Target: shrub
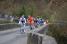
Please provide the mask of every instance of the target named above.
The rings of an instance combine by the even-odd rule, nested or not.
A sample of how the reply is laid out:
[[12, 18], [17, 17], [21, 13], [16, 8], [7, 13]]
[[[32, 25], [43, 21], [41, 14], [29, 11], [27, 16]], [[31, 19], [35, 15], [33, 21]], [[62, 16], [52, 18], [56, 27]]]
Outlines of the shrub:
[[58, 44], [67, 44], [67, 35], [66, 37], [67, 33], [66, 30], [67, 32], [66, 27], [67, 29], [66, 25], [67, 26], [66, 24], [62, 25], [58, 24], [52, 24], [50, 25], [49, 26], [49, 30], [48, 35], [50, 35], [54, 37], [55, 37], [56, 41], [57, 39]]

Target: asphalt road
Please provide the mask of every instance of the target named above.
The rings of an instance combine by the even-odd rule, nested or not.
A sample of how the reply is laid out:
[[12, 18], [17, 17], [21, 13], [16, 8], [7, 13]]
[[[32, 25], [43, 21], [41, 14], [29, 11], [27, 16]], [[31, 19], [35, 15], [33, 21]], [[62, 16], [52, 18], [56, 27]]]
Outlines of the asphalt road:
[[[6, 31], [0, 31], [0, 44], [27, 44], [27, 33], [22, 33], [20, 32], [20, 28], [15, 28], [17, 29], [10, 29]], [[24, 27], [22, 28], [27, 30], [28, 29], [29, 30], [30, 29], [29, 26]]]
[[[10, 31], [0, 32], [0, 44], [27, 44], [27, 34], [24, 33], [20, 33], [19, 29], [20, 31], [20, 28], [16, 28], [18, 29], [14, 29], [14, 31]], [[27, 27], [27, 29], [28, 29], [28, 28]], [[16, 31], [15, 32], [15, 30], [16, 30]]]

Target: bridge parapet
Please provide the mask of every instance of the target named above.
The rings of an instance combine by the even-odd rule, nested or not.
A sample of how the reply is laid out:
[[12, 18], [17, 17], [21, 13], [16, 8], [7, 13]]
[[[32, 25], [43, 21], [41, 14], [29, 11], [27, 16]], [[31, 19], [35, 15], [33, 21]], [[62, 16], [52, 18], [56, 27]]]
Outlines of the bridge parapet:
[[44, 33], [47, 26], [48, 25], [43, 25], [43, 26], [33, 30], [32, 29], [29, 33], [28, 31], [28, 35], [27, 44], [57, 44], [54, 38], [50, 36], [49, 36]]

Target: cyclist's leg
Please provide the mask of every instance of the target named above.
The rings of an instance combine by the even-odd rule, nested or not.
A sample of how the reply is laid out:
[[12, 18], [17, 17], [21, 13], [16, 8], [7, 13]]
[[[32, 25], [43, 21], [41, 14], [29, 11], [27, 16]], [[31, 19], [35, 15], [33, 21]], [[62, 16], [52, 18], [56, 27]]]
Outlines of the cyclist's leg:
[[23, 26], [24, 28], [24, 23], [22, 23], [21, 26], [20, 32], [24, 33], [24, 29]]
[[34, 29], [35, 28], [35, 24], [33, 23], [32, 25], [32, 29]]
[[22, 32], [22, 23], [20, 27], [20, 32]]
[[26, 24], [24, 21], [24, 26], [25, 28]]
[[35, 28], [34, 24], [31, 24], [30, 27], [31, 30]]
[[36, 22], [35, 24], [35, 28], [38, 28], [38, 26]]
[[25, 21], [23, 24], [23, 32], [25, 32]]
[[30, 30], [32, 30], [32, 25], [30, 23]]

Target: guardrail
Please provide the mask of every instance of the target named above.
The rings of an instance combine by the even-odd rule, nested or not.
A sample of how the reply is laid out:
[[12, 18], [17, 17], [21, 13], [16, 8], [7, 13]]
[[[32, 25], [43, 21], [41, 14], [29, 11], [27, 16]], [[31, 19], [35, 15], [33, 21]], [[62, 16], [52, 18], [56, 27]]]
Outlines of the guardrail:
[[[44, 33], [46, 28], [46, 25], [43, 25], [43, 26], [37, 29], [31, 30], [33, 31], [28, 32], [28, 36], [27, 43], [28, 44], [57, 44], [54, 38], [53, 38], [49, 36], [48, 36]], [[47, 41], [47, 43], [45, 42]], [[49, 42], [49, 40], [50, 40], [50, 41]], [[47, 40], [46, 40], [46, 39], [47, 39]]]
[[5, 24], [0, 24], [0, 31], [6, 30], [9, 29], [20, 27], [17, 23], [7, 23]]

